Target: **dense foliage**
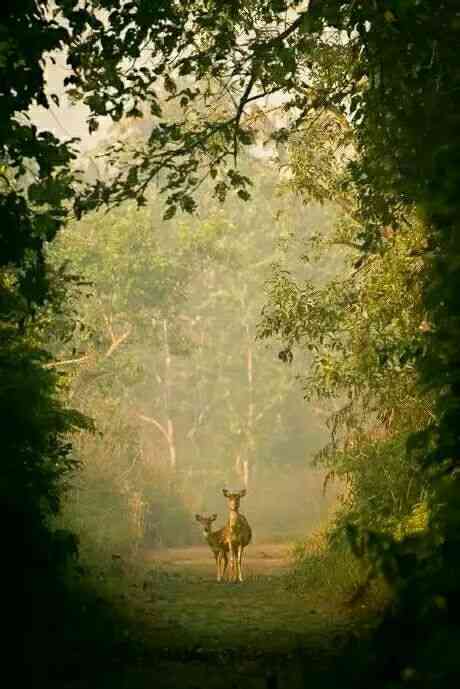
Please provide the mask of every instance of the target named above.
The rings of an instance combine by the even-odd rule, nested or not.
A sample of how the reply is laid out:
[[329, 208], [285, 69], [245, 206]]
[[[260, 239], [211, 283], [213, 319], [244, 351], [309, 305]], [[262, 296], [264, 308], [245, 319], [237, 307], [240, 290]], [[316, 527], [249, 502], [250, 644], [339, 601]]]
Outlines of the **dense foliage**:
[[[292, 178], [287, 186], [302, 195], [306, 202], [319, 196], [336, 206], [335, 221], [332, 231], [323, 228], [311, 238], [293, 237], [282, 261], [278, 263], [268, 284], [268, 300], [259, 329], [259, 336], [281, 338], [283, 359], [291, 361], [298, 349], [311, 351], [311, 362], [304, 380], [305, 396], [335, 401], [329, 420], [332, 441], [320, 452], [319, 460], [330, 469], [329, 478], [340, 478], [346, 483], [344, 520], [363, 527], [383, 530], [396, 529], [427, 492], [428, 478], [421, 470], [414, 453], [408, 454], [404, 449], [409, 435], [427, 428], [432, 418], [432, 395], [421, 388], [419, 375], [414, 364], [414, 354], [423, 348], [427, 328], [422, 294], [424, 278], [422, 254], [426, 245], [426, 230], [415, 218], [410, 232], [404, 225], [397, 231], [385, 226], [379, 252], [369, 256], [363, 255], [361, 241], [364, 226], [359, 221], [356, 188], [347, 178], [346, 159], [355, 158], [347, 128], [332, 114], [307, 123], [308, 141], [300, 131], [289, 155]], [[348, 133], [348, 152], [340, 154], [336, 164], [322, 154]], [[318, 267], [325, 263], [336, 271], [317, 275]]]
[[[68, 461], [63, 437], [73, 423], [55, 396], [57, 380], [52, 369], [44, 369], [41, 343], [33, 337], [33, 324], [50, 289], [51, 278], [42, 250], [64, 223], [71, 199], [77, 215], [99, 204], [134, 197], [143, 204], [149, 183], [157, 178], [168, 194], [169, 218], [178, 209], [195, 210], [195, 191], [205, 174], [213, 178], [216, 197], [222, 200], [232, 187], [246, 200], [250, 181], [236, 166], [237, 153], [263, 131], [278, 147], [301, 129], [309, 115], [330, 112], [348, 121], [356, 153], [345, 163], [347, 184], [353, 188], [361, 265], [387, 260], [384, 232], [410, 238], [423, 231], [419, 310], [410, 314], [421, 321], [416, 335], [410, 330], [417, 322], [396, 317], [396, 332], [371, 333], [363, 323], [344, 338], [357, 347], [364, 331], [370, 339], [369, 361], [352, 371], [361, 386], [377, 360], [389, 382], [392, 368], [399, 366], [408, 385], [412, 385], [411, 366], [428, 402], [429, 417], [416, 432], [410, 426], [408, 443], [430, 480], [430, 527], [421, 535], [400, 541], [382, 534], [368, 540], [377, 560], [398, 589], [399, 614], [387, 640], [392, 649], [395, 635], [401, 642], [389, 656], [388, 678], [415, 684], [448, 684], [458, 671], [455, 649], [459, 639], [459, 512], [458, 461], [460, 445], [459, 326], [459, 164], [460, 155], [458, 42], [460, 26], [457, 0], [396, 0], [368, 2], [310, 1], [309, 6], [284, 0], [160, 2], [92, 0], [82, 5], [64, 0], [21, 0], [1, 23], [1, 176], [2, 358], [13, 372], [25, 367], [35, 381], [27, 392], [37, 404], [26, 407], [31, 449], [26, 458], [32, 471], [31, 514], [45, 509], [40, 494], [52, 496]], [[89, 126], [95, 128], [99, 115], [138, 117], [141, 102], [147, 102], [156, 122], [148, 139], [127, 155], [125, 143], [113, 146], [113, 174], [109, 183], [98, 181], [90, 191], [72, 183], [70, 148], [46, 132], [40, 134], [24, 116], [33, 100], [47, 106], [43, 77], [44, 56], [66, 45], [70, 73], [66, 80], [69, 94], [90, 107]], [[2, 407], [19, 422], [12, 423], [4, 495], [15, 496], [7, 487], [12, 476], [21, 474], [17, 451], [23, 451], [21, 398], [11, 397], [9, 385], [4, 387]], [[176, 116], [163, 117], [160, 101], [165, 90], [176, 105]], [[340, 359], [341, 340], [331, 379], [348, 374]], [[276, 120], [254, 105], [264, 100], [280, 114]], [[326, 366], [317, 370], [324, 380], [330, 366], [330, 341], [326, 341]], [[386, 317], [378, 300], [376, 318]], [[321, 200], [320, 177], [314, 184]], [[61, 470], [54, 471], [57, 456]]]
[[[74, 278], [48, 270], [44, 256], [44, 245], [53, 239], [67, 217], [68, 202], [72, 197], [70, 165], [74, 157], [70, 145], [64, 144], [47, 132], [40, 132], [24, 115], [33, 101], [46, 106], [48, 99], [44, 89], [43, 59], [50, 51], [62, 48], [70, 32], [57, 22], [46, 20], [34, 2], [22, 2], [1, 26], [0, 44], [1, 96], [0, 121], [0, 346], [1, 376], [0, 401], [2, 424], [2, 515], [9, 552], [15, 553], [16, 544], [24, 542], [22, 556], [11, 560], [13, 580], [19, 575], [12, 562], [21, 562], [25, 568], [25, 591], [29, 604], [39, 602], [37, 591], [54, 591], [56, 573], [76, 550], [76, 539], [72, 534], [56, 528], [52, 520], [59, 509], [63, 482], [76, 463], [71, 451], [70, 433], [92, 426], [81, 414], [71, 410], [62, 401], [62, 380], [45, 366], [50, 357], [46, 350], [43, 334], [47, 318], [59, 319], [63, 299]], [[72, 325], [63, 321], [59, 334], [65, 337]]]

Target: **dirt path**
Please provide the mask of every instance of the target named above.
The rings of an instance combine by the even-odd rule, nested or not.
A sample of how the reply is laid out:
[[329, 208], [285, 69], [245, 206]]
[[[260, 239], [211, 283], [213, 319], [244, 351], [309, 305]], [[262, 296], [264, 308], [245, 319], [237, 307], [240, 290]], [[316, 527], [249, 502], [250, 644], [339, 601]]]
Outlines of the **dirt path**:
[[294, 689], [310, 686], [314, 679], [316, 689], [321, 686], [341, 689], [357, 686], [355, 674], [360, 670], [355, 666], [348, 684], [346, 677], [350, 663], [345, 667], [340, 659], [345, 643], [349, 643], [356, 627], [364, 628], [368, 620], [366, 610], [351, 613], [335, 597], [317, 591], [301, 596], [286, 588], [289, 546], [262, 544], [249, 547], [245, 563], [245, 580], [243, 584], [216, 583], [213, 557], [207, 546], [144, 553], [137, 579], [121, 596], [120, 606], [129, 611], [129, 626], [136, 630], [148, 650], [144, 656], [108, 675], [100, 686], [116, 689], [143, 689], [148, 686], [157, 689], [220, 689], [236, 687], [240, 689]]
[[190, 643], [208, 648], [281, 649], [294, 647], [302, 642], [305, 634], [312, 635], [313, 631], [322, 633], [344, 621], [343, 613], [328, 600], [301, 600], [297, 594], [287, 591], [283, 575], [289, 568], [288, 546], [268, 545], [248, 548], [244, 569], [245, 581], [241, 584], [215, 581], [214, 561], [209, 549], [200, 547], [154, 553], [147, 557], [147, 562], [154, 566], [146, 571], [144, 586], [151, 588], [152, 631], [158, 642], [168, 639], [169, 632], [173, 632], [169, 642], [176, 646]]

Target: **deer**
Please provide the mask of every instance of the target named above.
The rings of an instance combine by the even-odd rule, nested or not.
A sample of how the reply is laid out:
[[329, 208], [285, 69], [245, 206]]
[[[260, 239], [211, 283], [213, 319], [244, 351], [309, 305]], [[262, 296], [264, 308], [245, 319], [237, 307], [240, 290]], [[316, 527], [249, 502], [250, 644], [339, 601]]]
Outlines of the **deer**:
[[226, 526], [216, 531], [212, 532], [212, 523], [216, 520], [218, 515], [214, 514], [209, 517], [196, 513], [195, 518], [202, 525], [204, 538], [213, 552], [216, 563], [216, 568], [217, 582], [220, 582], [224, 576], [228, 565], [228, 557], [229, 547], [226, 532]]
[[231, 563], [231, 569], [234, 581], [243, 582], [242, 568], [243, 552], [245, 547], [251, 542], [252, 536], [252, 532], [247, 520], [239, 511], [240, 501], [247, 493], [246, 489], [234, 492], [230, 492], [224, 488], [222, 492], [224, 496], [228, 501], [229, 509], [229, 516], [228, 521], [224, 530], [224, 537], [228, 545]]

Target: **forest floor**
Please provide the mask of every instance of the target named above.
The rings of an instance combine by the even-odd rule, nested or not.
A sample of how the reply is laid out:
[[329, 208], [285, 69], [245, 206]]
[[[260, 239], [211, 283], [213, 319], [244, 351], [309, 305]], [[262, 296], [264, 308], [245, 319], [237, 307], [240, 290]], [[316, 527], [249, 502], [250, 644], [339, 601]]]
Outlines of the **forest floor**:
[[243, 583], [216, 582], [213, 556], [207, 546], [144, 552], [131, 564], [117, 558], [112, 563], [112, 573], [106, 582], [104, 599], [123, 618], [124, 634], [139, 652], [126, 656], [122, 650], [115, 653], [106, 669], [90, 682], [82, 676], [64, 680], [60, 685], [64, 689], [143, 689], [150, 687], [157, 689], [294, 689], [312, 686], [345, 689], [356, 687], [365, 676], [372, 676], [371, 661], [367, 654], [367, 636], [378, 618], [381, 602], [371, 597], [350, 608], [342, 594], [320, 589], [299, 593], [289, 588], [289, 546], [276, 544], [255, 544], [248, 547], [244, 567], [245, 579]]

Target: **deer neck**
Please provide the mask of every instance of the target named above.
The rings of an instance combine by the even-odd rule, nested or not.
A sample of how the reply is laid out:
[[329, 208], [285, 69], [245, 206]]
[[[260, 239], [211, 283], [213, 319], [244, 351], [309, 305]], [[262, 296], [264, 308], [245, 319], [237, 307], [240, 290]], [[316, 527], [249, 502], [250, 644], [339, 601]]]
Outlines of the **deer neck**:
[[237, 509], [230, 509], [229, 512], [229, 525], [230, 527], [234, 526], [237, 522], [239, 518], [239, 510]]
[[214, 544], [215, 543], [216, 533], [216, 532], [209, 531], [208, 533], [204, 533], [204, 536], [206, 541], [210, 546]]

